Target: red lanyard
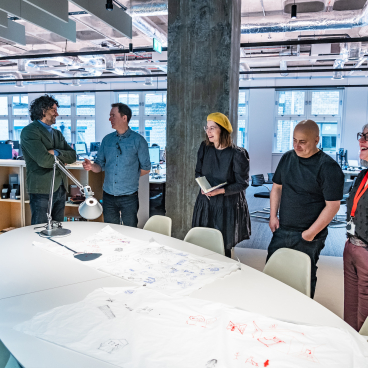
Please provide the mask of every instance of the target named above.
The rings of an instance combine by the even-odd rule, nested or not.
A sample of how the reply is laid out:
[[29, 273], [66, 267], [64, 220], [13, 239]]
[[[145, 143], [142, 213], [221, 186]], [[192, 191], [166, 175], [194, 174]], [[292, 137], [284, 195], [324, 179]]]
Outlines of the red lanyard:
[[353, 204], [351, 212], [351, 217], [354, 217], [357, 207], [357, 205], [360, 199], [365, 192], [368, 188], [368, 184], [366, 187], [365, 185], [368, 179], [368, 172], [367, 172], [364, 177], [358, 189], [354, 198]]

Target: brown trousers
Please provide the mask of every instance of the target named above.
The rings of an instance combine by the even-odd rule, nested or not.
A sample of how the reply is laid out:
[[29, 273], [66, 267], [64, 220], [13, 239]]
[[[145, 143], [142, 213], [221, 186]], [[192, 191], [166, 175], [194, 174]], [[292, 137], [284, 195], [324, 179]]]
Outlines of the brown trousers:
[[343, 257], [344, 267], [344, 320], [357, 331], [359, 331], [368, 315], [368, 249], [364, 247], [353, 245], [348, 239], [345, 245]]

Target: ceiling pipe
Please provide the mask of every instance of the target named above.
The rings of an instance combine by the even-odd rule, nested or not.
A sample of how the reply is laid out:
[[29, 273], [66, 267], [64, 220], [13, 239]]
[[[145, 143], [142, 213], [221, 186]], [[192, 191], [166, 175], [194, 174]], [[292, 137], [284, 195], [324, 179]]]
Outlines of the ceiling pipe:
[[256, 23], [247, 23], [241, 25], [241, 33], [244, 34], [280, 33], [289, 32], [312, 31], [323, 30], [349, 29], [368, 25], [368, 1], [361, 11], [351, 11], [323, 13], [319, 13], [308, 19], [299, 19], [290, 21], [289, 18], [281, 17], [267, 17], [265, 22], [261, 21]]
[[[280, 62], [280, 70], [287, 71], [287, 62], [283, 60], [281, 61]], [[286, 72], [283, 72], [279, 74], [283, 77], [289, 76], [288, 75], [290, 74]]]
[[154, 27], [143, 19], [142, 17], [133, 17], [132, 20], [132, 25], [142, 32], [143, 33], [150, 38], [153, 38], [157, 39], [165, 48], [167, 45], [167, 37], [159, 30], [155, 27]]
[[167, 15], [168, 13], [168, 2], [167, 0], [165, 1], [150, 1], [149, 4], [140, 4], [131, 6], [127, 11], [132, 17], [151, 16]]

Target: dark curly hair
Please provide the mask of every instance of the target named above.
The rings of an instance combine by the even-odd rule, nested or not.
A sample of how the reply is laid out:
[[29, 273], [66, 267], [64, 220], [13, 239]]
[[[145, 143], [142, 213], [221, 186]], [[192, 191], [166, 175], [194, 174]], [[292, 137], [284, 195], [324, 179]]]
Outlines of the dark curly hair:
[[50, 109], [56, 104], [57, 107], [59, 107], [58, 101], [52, 96], [50, 95], [45, 94], [45, 95], [38, 98], [34, 100], [31, 104], [29, 109], [31, 120], [31, 121], [40, 120], [45, 116], [45, 112]]

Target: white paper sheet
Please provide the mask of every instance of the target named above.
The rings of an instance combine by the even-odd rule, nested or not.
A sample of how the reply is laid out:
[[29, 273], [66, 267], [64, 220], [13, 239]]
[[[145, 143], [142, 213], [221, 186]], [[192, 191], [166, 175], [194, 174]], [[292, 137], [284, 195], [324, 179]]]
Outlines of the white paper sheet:
[[[113, 230], [109, 225], [80, 243], [65, 243], [69, 248], [79, 252], [91, 253], [96, 252], [103, 255], [95, 260], [81, 263], [126, 280], [171, 294], [187, 295], [203, 286], [240, 269], [240, 265], [236, 263], [222, 262], [212, 260], [174, 249], [170, 247], [161, 245], [154, 241], [148, 242], [143, 242], [136, 239], [127, 237]], [[73, 258], [73, 252], [57, 244], [42, 243], [34, 242], [33, 244], [41, 248], [62, 256]]]
[[349, 333], [335, 328], [291, 324], [244, 311], [222, 304], [181, 296], [169, 296], [143, 287], [138, 288], [111, 288], [95, 290], [81, 302], [56, 308], [50, 311], [36, 315], [34, 318], [15, 327], [16, 330], [26, 333], [101, 360], [126, 368], [214, 368], [265, 367], [296, 368], [313, 367], [354, 368], [367, 367], [368, 363]]

